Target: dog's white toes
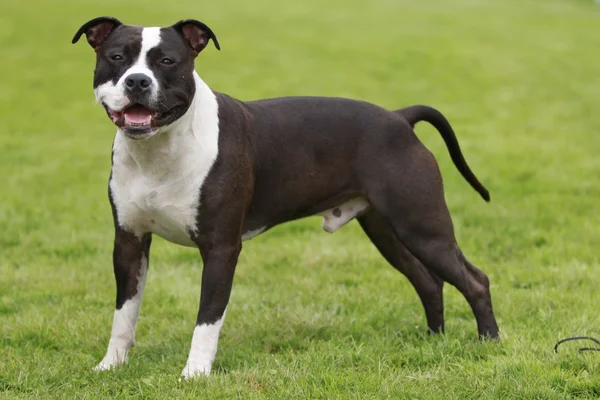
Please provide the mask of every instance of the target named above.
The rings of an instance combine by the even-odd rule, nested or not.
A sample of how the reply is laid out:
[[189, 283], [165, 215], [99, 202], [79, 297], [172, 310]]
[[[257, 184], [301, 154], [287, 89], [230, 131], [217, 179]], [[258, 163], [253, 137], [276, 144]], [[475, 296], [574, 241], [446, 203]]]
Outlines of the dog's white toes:
[[112, 368], [116, 365], [106, 364], [102, 362], [101, 363], [94, 367], [93, 370], [97, 372], [110, 370]]
[[192, 363], [188, 363], [184, 368], [181, 374], [183, 379], [192, 379], [197, 377], [206, 376], [210, 375], [212, 365], [212, 361], [205, 360], [207, 361], [199, 361]]
[[129, 358], [125, 357], [119, 357], [116, 355], [111, 356], [107, 354], [104, 358], [98, 365], [93, 368], [94, 371], [106, 371], [127, 363]]

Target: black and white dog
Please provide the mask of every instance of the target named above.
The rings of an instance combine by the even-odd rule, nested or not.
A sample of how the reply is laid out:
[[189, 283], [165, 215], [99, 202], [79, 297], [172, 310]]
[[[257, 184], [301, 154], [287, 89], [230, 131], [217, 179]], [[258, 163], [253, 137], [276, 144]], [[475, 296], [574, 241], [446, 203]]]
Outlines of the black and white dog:
[[134, 345], [135, 331], [147, 273], [152, 233], [179, 245], [197, 247], [204, 262], [200, 305], [187, 364], [181, 374], [185, 377], [210, 374], [242, 243], [276, 225], [307, 216], [323, 215], [323, 229], [332, 233], [355, 217], [371, 240], [389, 262], [408, 277], [423, 302], [430, 330], [438, 332], [444, 329], [442, 287], [444, 280], [459, 288], [474, 310], [480, 336], [498, 337], [498, 328], [493, 314], [488, 277], [465, 258], [455, 239], [452, 222], [444, 198], [442, 180], [436, 161], [413, 132], [412, 126], [421, 119], [432, 123], [442, 134], [456, 167], [485, 200], [489, 200], [488, 193], [467, 166], [449, 122], [436, 110], [423, 106], [414, 106], [392, 112], [368, 103], [341, 98], [293, 97], [244, 102], [211, 90], [194, 71], [195, 58], [212, 39], [218, 49], [218, 40], [208, 26], [196, 20], [185, 20], [166, 28], [125, 25], [113, 17], [99, 17], [84, 24], [73, 37], [74, 44], [84, 33], [97, 56], [93, 85], [96, 98], [118, 129], [113, 147], [109, 194], [114, 218], [115, 234], [113, 260], [117, 288], [116, 307], [107, 354], [95, 369], [104, 370], [126, 362], [128, 350]]

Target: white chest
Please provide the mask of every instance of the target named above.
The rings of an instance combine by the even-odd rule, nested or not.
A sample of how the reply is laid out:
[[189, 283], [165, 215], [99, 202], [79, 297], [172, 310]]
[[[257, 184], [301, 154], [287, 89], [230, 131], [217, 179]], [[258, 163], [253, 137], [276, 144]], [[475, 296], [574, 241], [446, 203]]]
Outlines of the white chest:
[[140, 236], [146, 233], [154, 233], [174, 243], [186, 246], [195, 246], [189, 235], [196, 230], [201, 192], [205, 180], [218, 155], [218, 140], [219, 134], [218, 105], [214, 94], [195, 73], [196, 83], [196, 95], [186, 114], [162, 132], [144, 140], [132, 140], [118, 132], [113, 145], [113, 163], [110, 187], [119, 225], [128, 231]]
[[119, 223], [124, 228], [139, 236], [145, 233], [154, 233], [174, 243], [186, 246], [195, 246], [190, 237], [190, 233], [195, 231], [199, 205], [199, 199], [203, 177], [192, 174], [175, 181], [160, 182], [144, 176], [137, 168], [128, 168], [122, 165], [114, 165], [110, 185]]

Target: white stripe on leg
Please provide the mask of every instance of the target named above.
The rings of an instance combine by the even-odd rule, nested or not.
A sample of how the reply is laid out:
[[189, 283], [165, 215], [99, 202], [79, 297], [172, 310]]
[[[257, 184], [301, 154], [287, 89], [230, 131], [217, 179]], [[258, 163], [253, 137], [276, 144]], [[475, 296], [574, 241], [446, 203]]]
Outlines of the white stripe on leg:
[[121, 309], [115, 310], [114, 315], [111, 336], [106, 354], [102, 361], [93, 369], [97, 371], [107, 370], [128, 362], [128, 350], [135, 345], [135, 332], [142, 300], [147, 275], [148, 261], [146, 257], [142, 255], [140, 270], [140, 274], [138, 277], [137, 294], [132, 298], [125, 301]]
[[213, 324], [205, 324], [197, 325], [194, 331], [190, 352], [186, 365], [182, 372], [182, 376], [187, 379], [203, 375], [207, 376], [211, 373], [212, 364], [215, 358], [220, 331], [225, 317], [225, 311], [221, 318]]

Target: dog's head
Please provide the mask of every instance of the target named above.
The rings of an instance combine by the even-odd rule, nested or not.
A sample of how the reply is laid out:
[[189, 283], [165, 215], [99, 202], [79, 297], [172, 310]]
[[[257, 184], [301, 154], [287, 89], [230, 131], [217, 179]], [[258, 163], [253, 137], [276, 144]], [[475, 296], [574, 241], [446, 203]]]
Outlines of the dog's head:
[[96, 64], [93, 83], [96, 100], [103, 105], [112, 121], [126, 136], [136, 139], [148, 138], [180, 118], [186, 113], [194, 97], [195, 91], [194, 60], [212, 38], [216, 47], [220, 49], [216, 36], [208, 26], [196, 20], [185, 20], [164, 28], [150, 28], [127, 25], [112, 17], [98, 17], [84, 24], [74, 36], [72, 43], [76, 43], [84, 33], [96, 54]]

